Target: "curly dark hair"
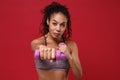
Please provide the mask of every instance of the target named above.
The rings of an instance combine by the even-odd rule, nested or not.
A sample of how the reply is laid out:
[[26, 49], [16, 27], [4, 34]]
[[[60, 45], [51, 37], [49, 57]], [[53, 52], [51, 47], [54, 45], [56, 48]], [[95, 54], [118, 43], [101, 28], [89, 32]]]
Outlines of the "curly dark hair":
[[67, 20], [67, 28], [62, 36], [65, 40], [70, 38], [72, 33], [71, 26], [71, 22], [70, 15], [68, 9], [65, 5], [62, 5], [56, 2], [52, 2], [51, 4], [47, 6], [42, 10], [43, 15], [42, 24], [41, 22], [42, 28], [42, 34], [44, 35], [48, 33], [49, 31], [49, 26], [47, 24], [47, 19], [50, 20], [50, 16], [55, 13], [61, 12], [62, 13], [66, 16]]

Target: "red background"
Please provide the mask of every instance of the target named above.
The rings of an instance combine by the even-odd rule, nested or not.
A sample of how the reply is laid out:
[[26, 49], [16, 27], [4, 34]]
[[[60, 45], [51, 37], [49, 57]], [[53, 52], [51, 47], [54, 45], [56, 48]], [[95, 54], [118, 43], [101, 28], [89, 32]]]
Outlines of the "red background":
[[[78, 45], [79, 49], [79, 58], [80, 58], [83, 70], [83, 75], [81, 79], [82, 80], [120, 80], [120, 58], [119, 60], [120, 54], [120, 5], [119, 0], [58, 0], [58, 2], [65, 4], [68, 6], [71, 15], [72, 25], [72, 31], [73, 29], [72, 39], [76, 41]], [[0, 80], [37, 80], [37, 74], [35, 68], [33, 55], [31, 50], [30, 43], [33, 39], [39, 37], [39, 33], [38, 32], [39, 26], [42, 16], [40, 12], [41, 8], [42, 9], [48, 4], [54, 0], [0, 0]], [[72, 75], [71, 71], [69, 75], [69, 80], [76, 80], [76, 78]]]

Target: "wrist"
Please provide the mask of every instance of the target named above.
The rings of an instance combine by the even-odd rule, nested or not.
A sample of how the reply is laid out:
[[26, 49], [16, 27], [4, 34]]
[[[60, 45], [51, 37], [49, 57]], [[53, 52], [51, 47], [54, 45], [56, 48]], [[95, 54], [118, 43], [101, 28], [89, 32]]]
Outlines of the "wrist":
[[66, 53], [66, 55], [68, 59], [68, 60], [72, 60], [72, 57], [70, 53], [69, 52], [68, 50]]

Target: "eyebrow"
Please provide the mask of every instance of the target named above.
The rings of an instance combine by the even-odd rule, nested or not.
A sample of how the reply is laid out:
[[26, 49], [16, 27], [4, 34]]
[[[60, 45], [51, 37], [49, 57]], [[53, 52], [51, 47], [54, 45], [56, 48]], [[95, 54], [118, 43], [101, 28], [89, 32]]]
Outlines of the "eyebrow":
[[[52, 21], [59, 22], [57, 20], [53, 19]], [[68, 23], [66, 22], [61, 22], [64, 23]]]
[[52, 21], [58, 22], [54, 19]]

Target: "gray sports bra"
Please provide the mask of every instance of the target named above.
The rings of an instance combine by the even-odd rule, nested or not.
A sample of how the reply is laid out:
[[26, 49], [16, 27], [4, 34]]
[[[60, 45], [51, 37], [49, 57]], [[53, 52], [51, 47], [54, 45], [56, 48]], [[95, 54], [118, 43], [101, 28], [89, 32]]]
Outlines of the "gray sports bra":
[[50, 62], [50, 60], [35, 60], [36, 67], [37, 69], [46, 70], [59, 70], [57, 69], [62, 70], [67, 70], [68, 72], [69, 67], [70, 67], [67, 59], [66, 61], [61, 60], [57, 60], [53, 62]]
[[[35, 59], [36, 68], [38, 69], [45, 70], [64, 70], [68, 71], [70, 67], [68, 60], [65, 61], [61, 60], [55, 60], [54, 62], [50, 62], [50, 60], [45, 60]], [[46, 44], [46, 38], [45, 40], [45, 46]]]

